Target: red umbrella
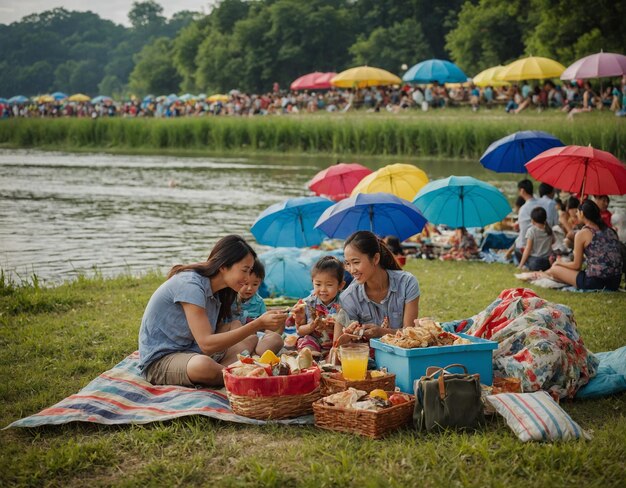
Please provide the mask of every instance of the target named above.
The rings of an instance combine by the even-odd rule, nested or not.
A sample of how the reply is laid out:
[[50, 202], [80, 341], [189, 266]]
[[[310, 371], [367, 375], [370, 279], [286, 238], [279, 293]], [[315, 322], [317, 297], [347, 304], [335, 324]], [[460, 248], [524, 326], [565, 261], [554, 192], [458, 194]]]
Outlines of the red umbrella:
[[330, 167], [317, 173], [308, 184], [309, 189], [318, 195], [323, 195], [335, 200], [340, 200], [349, 197], [355, 186], [366, 176], [372, 173], [372, 170], [356, 163], [338, 163]]
[[314, 72], [309, 74], [302, 76], [297, 79], [290, 85], [290, 89], [294, 91], [299, 90], [322, 90], [331, 88], [330, 79], [334, 77], [337, 74], [333, 72], [326, 73], [320, 72]]
[[610, 153], [587, 146], [578, 146], [573, 145], [569, 146], [551, 148], [538, 155], [525, 165], [529, 173], [539, 181], [547, 183], [557, 188], [570, 192], [579, 193], [581, 197], [585, 195], [621, 195], [626, 194], [626, 166]]

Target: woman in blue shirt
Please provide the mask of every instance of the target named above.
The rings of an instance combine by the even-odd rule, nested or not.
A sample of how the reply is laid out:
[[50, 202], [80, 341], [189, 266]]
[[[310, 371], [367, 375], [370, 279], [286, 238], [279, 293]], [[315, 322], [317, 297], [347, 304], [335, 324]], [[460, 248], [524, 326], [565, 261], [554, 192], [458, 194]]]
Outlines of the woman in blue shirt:
[[418, 282], [414, 275], [402, 270], [386, 244], [372, 233], [367, 231], [358, 231], [347, 239], [344, 246], [344, 253], [346, 268], [355, 279], [341, 295], [341, 304], [351, 320], [360, 322], [364, 330], [363, 336], [368, 339], [382, 336], [400, 328], [414, 326], [418, 316], [420, 291]]
[[230, 235], [219, 240], [205, 262], [174, 266], [169, 272], [167, 281], [162, 284], [152, 296], [145, 310], [139, 334], [140, 368], [150, 383], [190, 386], [197, 384], [210, 385], [223, 385], [222, 369], [237, 360], [237, 354], [245, 350], [262, 354], [267, 348], [277, 352], [282, 346], [282, 338], [274, 332], [267, 333], [259, 342], [256, 333], [263, 330], [275, 331], [283, 327], [287, 317], [285, 313], [267, 312], [244, 326], [239, 322], [226, 323], [225, 319], [230, 315], [231, 307], [238, 291], [248, 282], [257, 254], [242, 237]]

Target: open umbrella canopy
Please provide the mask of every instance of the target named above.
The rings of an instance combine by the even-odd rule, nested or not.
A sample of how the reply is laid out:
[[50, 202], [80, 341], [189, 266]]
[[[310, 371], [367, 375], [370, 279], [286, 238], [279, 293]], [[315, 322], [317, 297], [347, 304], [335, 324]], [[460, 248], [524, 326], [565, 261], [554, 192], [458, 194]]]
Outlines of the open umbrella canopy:
[[0, 98], [0, 103], [7, 103], [9, 102], [8, 99], [1, 97]]
[[52, 103], [56, 101], [55, 98], [50, 95], [46, 94], [32, 98], [37, 103]]
[[323, 197], [297, 197], [270, 206], [258, 216], [253, 225], [251, 231], [258, 243], [276, 247], [307, 247], [320, 244], [325, 238], [324, 234], [313, 227], [322, 213], [334, 203]]
[[103, 95], [99, 95], [101, 96], [94, 97], [91, 101], [91, 103], [95, 104], [104, 103], [109, 103], [113, 101], [111, 97]]
[[68, 98], [68, 95], [62, 92], [58, 91], [51, 94], [51, 96], [57, 100], [62, 100]]
[[9, 103], [16, 104], [20, 104], [27, 103], [29, 100], [29, 98], [22, 95], [18, 95], [11, 97], [8, 101]]
[[581, 146], [571, 145], [569, 146], [552, 148], [538, 155], [526, 164], [527, 171], [539, 181], [544, 182], [565, 191], [577, 193], [582, 197], [586, 195], [621, 195], [626, 194], [626, 165], [610, 153], [588, 146]]
[[88, 102], [92, 99], [88, 96], [80, 93], [76, 94], [74, 94], [69, 97], [69, 101], [74, 102]]
[[469, 176], [451, 176], [447, 178], [433, 181], [422, 188], [413, 201], [415, 205], [431, 223], [446, 225], [453, 228], [466, 227], [480, 227], [500, 221], [510, 213], [511, 208], [505, 196], [494, 186]]
[[413, 199], [417, 193], [429, 180], [425, 172], [414, 165], [398, 163], [386, 166], [363, 178], [353, 190], [351, 195], [353, 196], [359, 193], [375, 193], [382, 192], [392, 194], [409, 201]]
[[294, 91], [301, 90], [322, 90], [332, 88], [330, 81], [337, 73], [333, 72], [314, 72], [302, 76], [293, 81], [290, 86], [290, 89]]
[[179, 97], [179, 99], [184, 102], [190, 101], [196, 99], [196, 96], [192, 94], [188, 93], [186, 93]]
[[504, 68], [501, 64], [487, 69], [474, 76], [472, 80], [475, 85], [481, 87], [491, 86], [496, 87], [506, 86], [510, 85], [510, 82], [498, 79], [496, 78]]
[[550, 148], [564, 146], [564, 143], [554, 136], [548, 133], [540, 131], [520, 131], [500, 139], [492, 143], [481, 157], [480, 161], [483, 166], [497, 172], [526, 173], [526, 169], [525, 164], [537, 155]]
[[365, 177], [372, 173], [372, 170], [356, 163], [338, 163], [317, 173], [308, 184], [309, 189], [318, 195], [323, 195], [335, 200], [339, 200], [349, 197], [355, 186]]
[[401, 79], [395, 75], [383, 69], [366, 66], [360, 66], [343, 71], [331, 79], [331, 85], [341, 88], [363, 88], [373, 86], [398, 85], [402, 83]]
[[435, 82], [442, 84], [447, 83], [463, 83], [467, 81], [468, 77], [458, 66], [448, 60], [430, 59], [419, 63], [411, 67], [402, 77], [403, 81], [411, 83], [424, 84]]
[[515, 81], [541, 79], [557, 78], [565, 71], [565, 67], [561, 63], [548, 58], [531, 56], [513, 62], [507, 65], [497, 74], [496, 78], [505, 81]]
[[580, 59], [569, 66], [566, 69], [561, 75], [561, 80], [584, 79], [621, 76], [626, 74], [626, 56], [621, 54], [600, 52]]
[[218, 102], [226, 102], [229, 100], [229, 96], [224, 94], [216, 94], [209, 96], [206, 100], [211, 103]]
[[309, 266], [306, 263], [299, 259], [297, 254], [288, 249], [283, 253], [277, 252], [272, 254], [266, 253], [260, 255], [259, 258], [264, 265], [266, 273], [264, 281], [271, 296], [285, 296], [291, 298], [301, 298], [307, 296], [310, 292], [312, 288], [312, 283]]
[[320, 217], [316, 224], [316, 228], [320, 229], [330, 237], [344, 239], [359, 230], [368, 230], [379, 236], [393, 235], [403, 240], [420, 232], [426, 224], [426, 220], [414, 205], [407, 201], [387, 193], [374, 193], [372, 194], [359, 194], [343, 200], [328, 208]]

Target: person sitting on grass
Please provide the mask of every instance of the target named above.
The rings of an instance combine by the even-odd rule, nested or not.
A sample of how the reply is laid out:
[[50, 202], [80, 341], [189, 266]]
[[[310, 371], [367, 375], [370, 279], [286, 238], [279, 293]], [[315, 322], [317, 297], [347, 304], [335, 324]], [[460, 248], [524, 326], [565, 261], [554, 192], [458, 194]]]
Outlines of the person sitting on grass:
[[[311, 274], [313, 285], [313, 292], [300, 303], [294, 306], [294, 316], [297, 332], [299, 337], [296, 343], [297, 350], [310, 349], [314, 356], [326, 357], [333, 344], [333, 339], [342, 334], [342, 324], [331, 319], [341, 310], [339, 294], [345, 285], [344, 276], [344, 265], [336, 258], [332, 256], [324, 256], [318, 260], [312, 269]], [[320, 328], [319, 322], [315, 322], [314, 313], [327, 318], [325, 322], [326, 328]]]
[[521, 269], [526, 267], [531, 271], [544, 271], [550, 268], [550, 257], [552, 253], [552, 246], [554, 242], [554, 236], [550, 227], [547, 223], [547, 215], [546, 210], [542, 207], [535, 207], [531, 213], [531, 225], [526, 234], [526, 245], [518, 267]]
[[217, 241], [206, 262], [174, 266], [167, 275], [167, 279], [155, 292], [150, 299], [144, 313], [139, 333], [139, 367], [148, 381], [158, 385], [179, 385], [192, 387], [197, 384], [212, 386], [223, 385], [222, 369], [238, 360], [237, 355], [245, 351], [261, 354], [269, 349], [277, 353], [283, 346], [282, 338], [274, 332], [268, 333], [260, 341], [255, 333], [268, 329], [272, 331], [279, 330], [285, 325], [286, 313], [269, 311], [244, 326], [237, 321], [226, 323], [237, 293], [247, 282], [257, 254], [241, 236], [229, 235]]
[[[578, 209], [579, 218], [585, 226], [576, 233], [574, 244], [574, 258], [572, 262], [564, 262], [558, 259], [545, 274], [552, 279], [571, 285], [581, 289], [598, 289], [617, 290], [620, 284], [623, 264], [619, 241], [616, 233], [603, 222], [598, 206], [590, 200], [585, 200]], [[586, 269], [582, 271], [583, 257], [586, 262]]]
[[599, 206], [601, 218], [608, 227], [612, 227], [611, 219], [613, 214], [608, 210], [608, 208], [610, 201], [609, 197], [606, 195], [596, 195], [594, 197], [595, 203]]
[[457, 261], [474, 259], [478, 257], [479, 251], [477, 244], [473, 236], [469, 233], [465, 227], [456, 228], [454, 234], [449, 241], [452, 246], [450, 250], [441, 256], [441, 260], [453, 260]]

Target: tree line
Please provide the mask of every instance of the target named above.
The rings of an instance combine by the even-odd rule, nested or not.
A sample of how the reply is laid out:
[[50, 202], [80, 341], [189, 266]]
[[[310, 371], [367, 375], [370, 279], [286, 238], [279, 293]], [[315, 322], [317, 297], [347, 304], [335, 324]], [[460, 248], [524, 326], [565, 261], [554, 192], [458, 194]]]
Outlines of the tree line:
[[221, 92], [234, 88], [250, 92], [267, 92], [276, 81], [283, 89], [300, 75], [313, 71], [339, 71], [355, 65], [370, 64], [402, 75], [404, 67], [429, 58], [452, 59], [471, 77], [487, 67], [506, 63], [528, 54], [554, 58], [566, 65], [583, 56], [600, 51], [626, 52], [626, 41], [621, 24], [626, 16], [626, 3], [612, 0], [431, 0], [224, 0], [216, 2], [208, 15], [183, 11], [165, 20], [160, 4], [150, 0], [134, 3], [129, 15], [131, 27], [127, 28], [102, 19], [92, 12], [82, 13], [57, 9], [29, 16], [8, 26], [0, 25], [0, 94], [33, 94], [58, 90], [110, 95]]

